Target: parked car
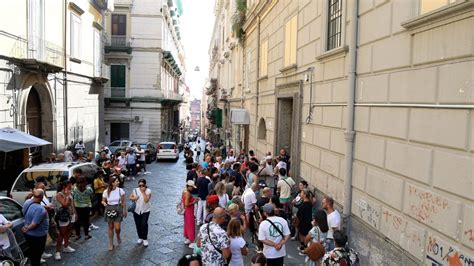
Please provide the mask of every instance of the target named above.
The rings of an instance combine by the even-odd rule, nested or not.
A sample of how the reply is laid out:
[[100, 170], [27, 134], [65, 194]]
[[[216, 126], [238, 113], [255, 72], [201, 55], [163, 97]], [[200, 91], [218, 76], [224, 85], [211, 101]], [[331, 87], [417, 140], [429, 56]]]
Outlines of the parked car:
[[119, 151], [124, 151], [128, 148], [131, 148], [135, 146], [136, 144], [136, 143], [129, 140], [116, 140], [109, 144], [108, 149], [114, 154]]
[[22, 251], [25, 252], [28, 248], [28, 246], [23, 233], [21, 230], [24, 225], [24, 216], [22, 212], [22, 205], [10, 198], [2, 196], [0, 196], [0, 212], [8, 221], [12, 222], [13, 226], [11, 229], [13, 231], [16, 240]]
[[55, 197], [57, 186], [61, 179], [64, 177], [70, 178], [73, 174], [74, 169], [78, 168], [82, 170], [83, 176], [87, 179], [88, 183], [92, 183], [94, 175], [99, 171], [99, 167], [94, 163], [82, 163], [60, 162], [58, 163], [46, 163], [34, 166], [24, 169], [16, 179], [10, 191], [10, 194], [14, 200], [21, 204], [23, 204], [27, 195], [34, 187], [36, 178], [41, 176], [45, 177], [47, 184], [46, 194], [50, 197]]
[[172, 159], [176, 161], [178, 160], [179, 156], [179, 151], [176, 143], [174, 142], [162, 142], [158, 144], [157, 149], [157, 154], [156, 156], [157, 160], [164, 159]]
[[144, 151], [145, 149], [146, 163], [149, 164], [157, 159], [157, 149], [152, 143], [148, 142], [144, 143], [140, 143], [138, 144]]

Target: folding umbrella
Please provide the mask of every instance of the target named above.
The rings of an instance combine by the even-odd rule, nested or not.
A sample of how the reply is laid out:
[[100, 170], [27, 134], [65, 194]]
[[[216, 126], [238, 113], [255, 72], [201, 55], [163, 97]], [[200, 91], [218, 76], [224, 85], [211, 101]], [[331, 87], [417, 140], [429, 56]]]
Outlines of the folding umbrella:
[[50, 142], [44, 140], [31, 135], [13, 128], [6, 127], [0, 129], [0, 151], [6, 152], [10, 152], [10, 151], [33, 147], [41, 146], [51, 144]]

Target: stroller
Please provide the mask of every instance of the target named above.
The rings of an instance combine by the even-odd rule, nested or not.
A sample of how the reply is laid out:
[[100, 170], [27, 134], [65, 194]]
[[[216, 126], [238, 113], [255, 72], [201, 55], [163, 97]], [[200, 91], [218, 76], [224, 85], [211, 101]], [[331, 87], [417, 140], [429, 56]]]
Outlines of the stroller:
[[8, 230], [4, 233], [8, 236], [7, 238], [9, 242], [9, 246], [8, 246], [4, 248], [5, 245], [1, 245], [0, 248], [0, 265], [15, 266], [20, 266], [27, 265], [29, 264], [28, 259], [24, 255], [21, 249], [16, 240], [13, 231], [10, 229], [6, 229]]

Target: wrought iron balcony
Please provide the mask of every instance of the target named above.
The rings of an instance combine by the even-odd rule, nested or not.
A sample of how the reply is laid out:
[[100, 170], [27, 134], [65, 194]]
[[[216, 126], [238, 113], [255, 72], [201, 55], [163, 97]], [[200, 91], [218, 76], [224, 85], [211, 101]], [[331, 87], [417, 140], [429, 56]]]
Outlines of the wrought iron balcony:
[[121, 35], [113, 35], [109, 36], [106, 36], [107, 41], [105, 47], [105, 53], [114, 52], [125, 52], [129, 54], [131, 54], [132, 50], [129, 39], [128, 40], [127, 36]]

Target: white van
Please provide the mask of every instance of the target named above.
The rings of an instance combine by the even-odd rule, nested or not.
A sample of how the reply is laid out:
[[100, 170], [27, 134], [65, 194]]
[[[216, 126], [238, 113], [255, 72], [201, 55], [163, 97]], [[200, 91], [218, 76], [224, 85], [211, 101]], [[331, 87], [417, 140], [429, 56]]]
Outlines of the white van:
[[35, 181], [38, 177], [42, 176], [46, 179], [47, 185], [46, 193], [48, 197], [54, 197], [56, 193], [58, 183], [63, 176], [69, 178], [74, 175], [73, 174], [74, 169], [78, 168], [82, 170], [83, 176], [87, 179], [88, 183], [91, 183], [95, 174], [99, 171], [99, 167], [94, 163], [83, 163], [61, 162], [56, 163], [45, 163], [27, 168], [22, 171], [15, 181], [11, 189], [10, 193], [13, 199], [17, 201], [18, 203], [23, 204], [27, 195], [35, 185]]

